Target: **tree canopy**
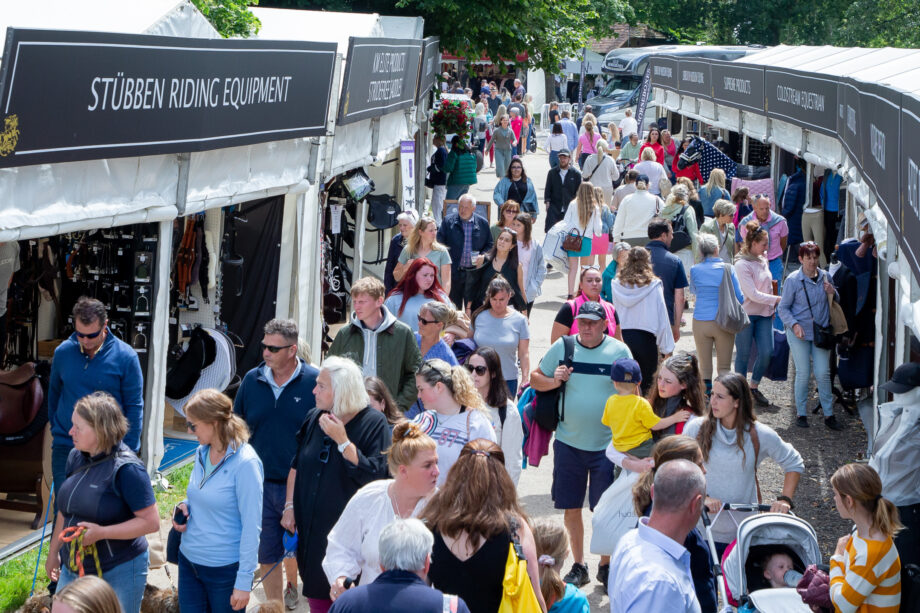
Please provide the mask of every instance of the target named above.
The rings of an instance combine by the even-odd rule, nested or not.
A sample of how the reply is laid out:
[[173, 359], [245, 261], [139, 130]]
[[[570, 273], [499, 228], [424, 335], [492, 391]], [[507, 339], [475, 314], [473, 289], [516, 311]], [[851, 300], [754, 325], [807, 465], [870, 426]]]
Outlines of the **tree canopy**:
[[258, 5], [258, 0], [191, 0], [195, 5], [223, 37], [248, 37], [257, 33], [261, 25], [257, 17], [247, 9], [249, 5]]

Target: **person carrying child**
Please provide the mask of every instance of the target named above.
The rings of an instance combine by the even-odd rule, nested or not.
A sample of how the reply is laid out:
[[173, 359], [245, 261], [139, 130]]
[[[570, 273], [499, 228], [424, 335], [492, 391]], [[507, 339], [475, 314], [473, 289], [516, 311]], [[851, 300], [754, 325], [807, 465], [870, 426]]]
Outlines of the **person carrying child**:
[[612, 445], [618, 451], [640, 459], [650, 457], [654, 444], [652, 432], [666, 429], [675, 424], [685, 422], [693, 415], [689, 410], [681, 409], [664, 418], [657, 416], [648, 401], [637, 394], [638, 388], [642, 381], [641, 369], [637, 361], [632, 359], [617, 359], [611, 367], [611, 378], [618, 394], [609, 396], [605, 406], [602, 423], [610, 428], [612, 433]]

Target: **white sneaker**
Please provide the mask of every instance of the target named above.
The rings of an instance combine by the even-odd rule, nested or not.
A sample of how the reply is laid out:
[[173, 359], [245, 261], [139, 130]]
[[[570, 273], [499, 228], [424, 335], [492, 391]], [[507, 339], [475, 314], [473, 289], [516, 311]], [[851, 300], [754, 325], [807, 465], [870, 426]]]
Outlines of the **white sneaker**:
[[284, 604], [288, 611], [294, 611], [297, 607], [299, 597], [293, 585], [289, 582], [288, 582], [283, 595]]

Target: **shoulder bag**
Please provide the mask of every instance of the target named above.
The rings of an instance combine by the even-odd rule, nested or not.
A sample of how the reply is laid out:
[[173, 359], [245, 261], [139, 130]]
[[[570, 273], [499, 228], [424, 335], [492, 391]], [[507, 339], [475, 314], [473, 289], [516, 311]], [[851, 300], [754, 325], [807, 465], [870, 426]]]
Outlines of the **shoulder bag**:
[[661, 193], [661, 198], [665, 199], [669, 196], [672, 186], [672, 184], [664, 173], [660, 178], [658, 184], [659, 189]]
[[723, 330], [732, 334], [736, 334], [746, 327], [750, 322], [747, 314], [743, 309], [735, 293], [729, 270], [729, 265], [723, 263], [723, 277], [719, 289], [719, 302], [715, 322]]
[[832, 328], [834, 335], [839, 336], [848, 332], [848, 324], [841, 305], [835, 301], [833, 296], [828, 295], [830, 327]]
[[668, 248], [671, 253], [675, 253], [691, 245], [692, 241], [687, 229], [685, 219], [685, 213], [688, 205], [684, 205], [672, 221], [672, 225], [673, 237], [670, 245]]
[[565, 251], [570, 252], [580, 252], [582, 248], [583, 235], [576, 230], [578, 229], [573, 229], [566, 235], [562, 246]]
[[[534, 405], [534, 419], [543, 429], [549, 432], [555, 431], [559, 421], [564, 420], [564, 400], [566, 383], [562, 382], [559, 387], [545, 391], [535, 391], [536, 397]], [[574, 336], [568, 335], [563, 336], [563, 360], [559, 363], [568, 367], [572, 367], [574, 352]]]
[[509, 521], [512, 541], [509, 545], [509, 549], [502, 584], [502, 597], [497, 613], [543, 613], [541, 608], [532, 583], [527, 572], [527, 561], [524, 555], [518, 534], [519, 523], [516, 518], [510, 516]]
[[827, 350], [835, 348], [836, 343], [836, 339], [834, 331], [830, 325], [826, 326], [819, 325], [814, 318], [812, 307], [804, 279], [802, 279], [802, 286], [813, 322], [813, 341], [816, 347]]

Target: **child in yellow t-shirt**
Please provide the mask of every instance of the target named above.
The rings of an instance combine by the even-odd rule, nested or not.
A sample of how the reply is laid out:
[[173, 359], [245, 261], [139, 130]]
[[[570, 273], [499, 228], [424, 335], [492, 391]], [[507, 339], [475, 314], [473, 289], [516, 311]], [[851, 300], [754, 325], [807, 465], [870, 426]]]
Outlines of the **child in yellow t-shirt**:
[[617, 451], [628, 454], [636, 458], [646, 458], [651, 456], [653, 445], [652, 431], [663, 430], [676, 423], [683, 422], [691, 417], [692, 413], [687, 410], [681, 410], [666, 418], [661, 418], [655, 414], [649, 402], [636, 393], [642, 378], [639, 363], [632, 359], [617, 359], [612, 366], [610, 375], [618, 394], [609, 397], [606, 403], [602, 419], [602, 423], [610, 428], [612, 433], [612, 444]]

